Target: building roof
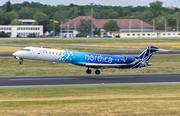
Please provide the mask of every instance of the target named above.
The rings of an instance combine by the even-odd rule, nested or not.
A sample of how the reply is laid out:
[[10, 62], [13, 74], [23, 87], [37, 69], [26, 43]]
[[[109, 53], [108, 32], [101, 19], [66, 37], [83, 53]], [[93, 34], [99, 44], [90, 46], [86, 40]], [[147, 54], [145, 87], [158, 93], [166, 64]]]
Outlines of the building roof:
[[[123, 29], [124, 27], [124, 29], [129, 28], [130, 24], [131, 21], [131, 28], [141, 28], [141, 26], [144, 28], [152, 28], [153, 26], [149, 24], [138, 19], [97, 19], [93, 18], [93, 24], [94, 24], [96, 28], [103, 28], [103, 25], [109, 21], [109, 20], [113, 20], [117, 22], [118, 26]], [[84, 19], [86, 20], [90, 19], [91, 21], [91, 17], [89, 16], [79, 16], [63, 24], [62, 25], [63, 28], [67, 28], [69, 23], [69, 28], [77, 28], [80, 24], [80, 19]], [[142, 26], [141, 24], [142, 21]]]
[[35, 20], [31, 19], [19, 19], [19, 21], [26, 22], [33, 22], [31, 23], [37, 22]]

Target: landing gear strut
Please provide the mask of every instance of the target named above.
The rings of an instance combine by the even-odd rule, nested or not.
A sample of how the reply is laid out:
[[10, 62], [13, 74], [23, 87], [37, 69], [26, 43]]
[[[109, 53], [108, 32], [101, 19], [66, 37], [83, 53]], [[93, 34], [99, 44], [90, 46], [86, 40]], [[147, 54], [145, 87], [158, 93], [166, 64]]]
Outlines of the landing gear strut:
[[23, 65], [21, 64], [23, 64], [23, 59], [21, 57], [20, 60], [19, 64]]
[[87, 74], [91, 74], [92, 72], [89, 68], [88, 66], [88, 69], [86, 71]]

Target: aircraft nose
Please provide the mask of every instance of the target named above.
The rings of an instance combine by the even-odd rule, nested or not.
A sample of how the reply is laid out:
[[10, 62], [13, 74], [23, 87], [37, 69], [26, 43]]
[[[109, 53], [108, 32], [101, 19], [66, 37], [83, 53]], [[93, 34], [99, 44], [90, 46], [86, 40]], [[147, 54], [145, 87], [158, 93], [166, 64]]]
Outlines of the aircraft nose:
[[16, 52], [11, 55], [15, 56], [19, 56], [20, 58], [21, 55], [19, 51]]
[[16, 56], [19, 54], [16, 52], [11, 55]]

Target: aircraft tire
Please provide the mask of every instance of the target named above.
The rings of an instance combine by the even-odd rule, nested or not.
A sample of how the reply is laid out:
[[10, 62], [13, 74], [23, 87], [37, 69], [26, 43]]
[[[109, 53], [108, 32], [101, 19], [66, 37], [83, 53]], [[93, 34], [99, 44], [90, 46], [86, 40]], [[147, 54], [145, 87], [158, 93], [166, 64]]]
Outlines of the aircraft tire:
[[23, 63], [24, 62], [20, 62], [18, 63], [22, 65]]
[[92, 71], [88, 69], [89, 70], [86, 70], [87, 75], [88, 74], [91, 74], [92, 72]]
[[99, 75], [100, 74], [100, 70], [96, 70], [95, 73], [95, 74]]

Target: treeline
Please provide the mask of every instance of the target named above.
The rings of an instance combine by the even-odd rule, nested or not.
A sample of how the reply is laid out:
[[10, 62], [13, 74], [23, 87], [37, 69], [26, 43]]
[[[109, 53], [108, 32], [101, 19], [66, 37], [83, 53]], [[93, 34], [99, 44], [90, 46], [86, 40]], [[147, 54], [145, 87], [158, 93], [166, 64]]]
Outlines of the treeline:
[[[81, 6], [73, 4], [67, 5], [69, 6], [61, 5], [54, 6], [42, 4], [38, 2], [31, 2], [31, 3], [26, 1], [21, 4], [11, 4], [8, 0], [4, 5], [0, 6], [0, 25], [7, 25], [12, 24], [12, 23], [14, 19], [34, 19], [39, 23], [37, 24], [42, 24], [46, 26], [46, 28], [44, 31], [48, 30], [48, 31], [52, 30], [52, 19], [58, 20], [61, 23], [63, 23], [79, 16], [90, 16], [91, 14], [91, 9], [90, 5]], [[175, 28], [177, 20], [178, 20], [180, 25], [180, 8], [170, 9], [162, 7], [163, 3], [159, 1], [155, 1], [155, 2], [150, 3], [150, 7], [144, 6], [139, 6], [135, 7], [131, 6], [124, 7], [118, 6], [110, 6], [94, 5], [94, 18], [99, 19], [139, 19], [150, 24], [153, 24], [153, 19], [154, 21], [157, 29], [163, 30], [165, 25], [165, 20], [168, 27]], [[59, 27], [57, 24], [56, 28], [58, 29]]]

